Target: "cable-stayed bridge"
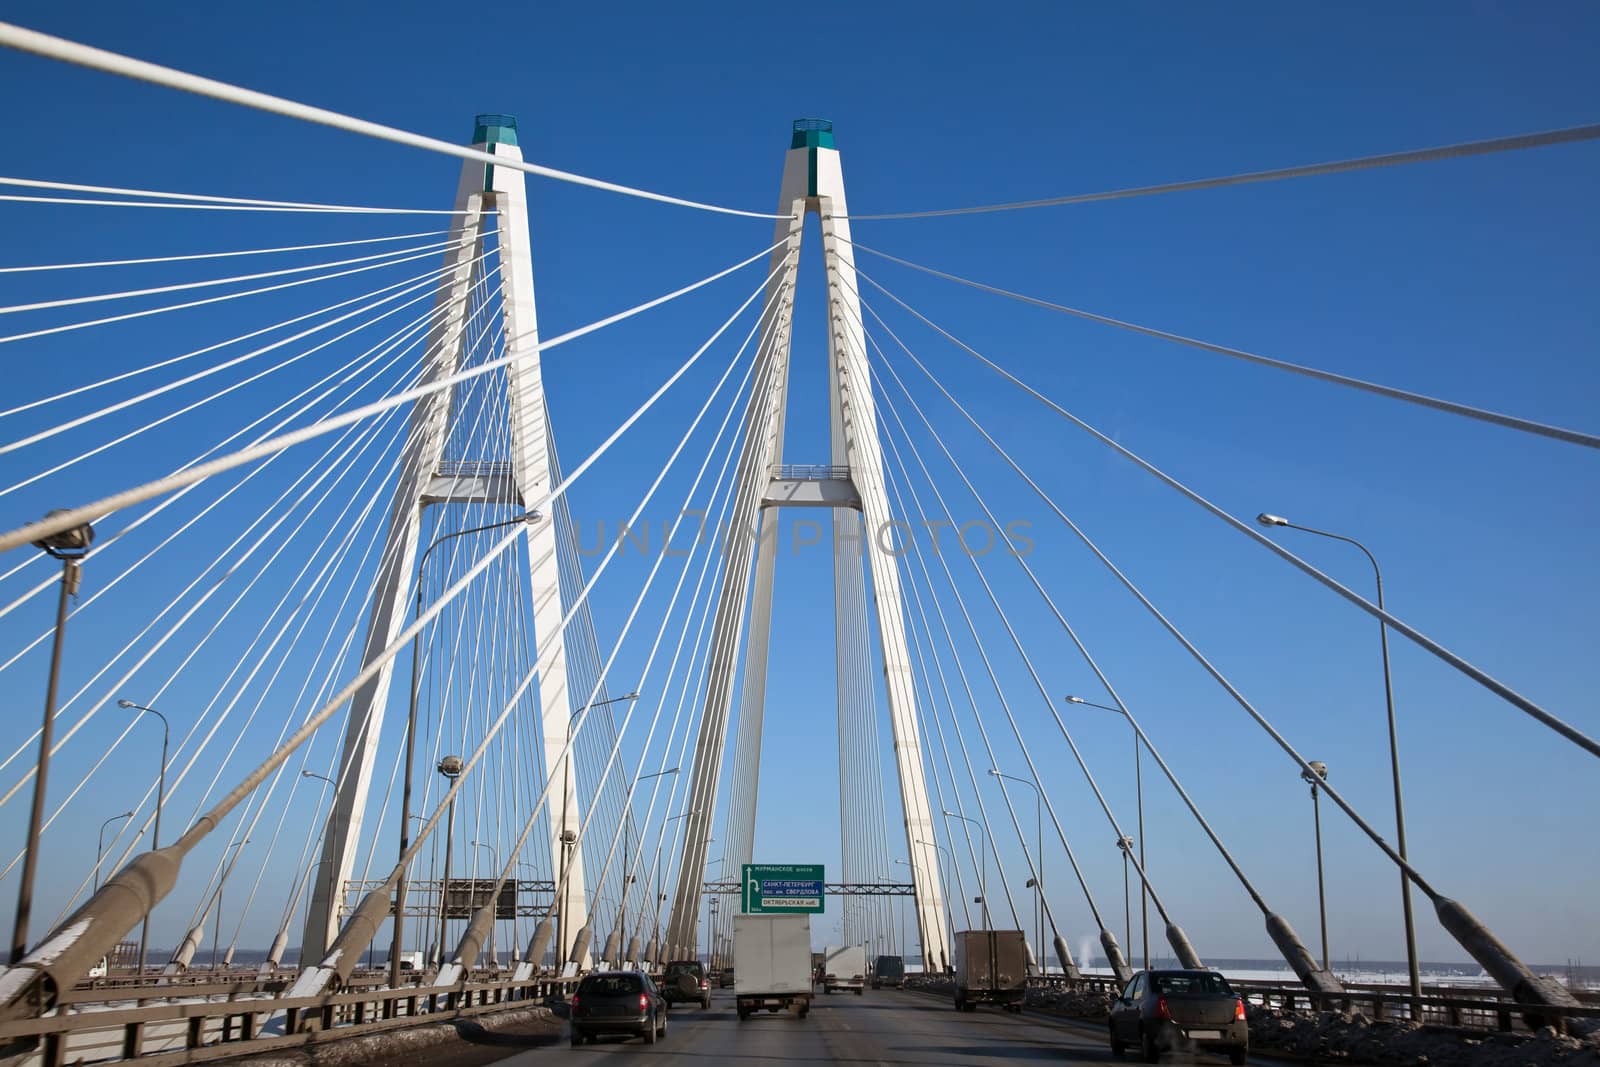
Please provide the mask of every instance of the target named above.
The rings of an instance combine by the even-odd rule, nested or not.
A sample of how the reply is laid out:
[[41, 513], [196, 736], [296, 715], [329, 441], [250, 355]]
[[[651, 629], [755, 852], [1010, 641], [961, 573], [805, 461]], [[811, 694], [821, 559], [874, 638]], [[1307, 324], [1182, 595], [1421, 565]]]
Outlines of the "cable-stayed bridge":
[[[1426, 1013], [1414, 927], [1436, 924], [1509, 999], [1564, 1020], [1581, 1002], [1474, 916], [1470, 887], [1438, 883], [1407, 844], [1391, 642], [1492, 695], [1531, 743], [1600, 756], [1592, 713], [1544, 705], [1525, 681], [1489, 672], [1385, 602], [1381, 582], [1338, 578], [1301, 534], [1354, 538], [1273, 515], [1234, 514], [1193, 478], [1136, 448], [903, 288], [913, 280], [1097, 324], [1447, 420], [1568, 450], [1600, 447], [1600, 435], [1103, 315], [900, 255], [853, 224], [1029, 210], [1546, 149], [1600, 138], [1596, 125], [1219, 178], [943, 210], [852, 213], [831, 123], [794, 122], [773, 206], [722, 205], [567, 173], [526, 160], [514, 117], [477, 115], [469, 144], [447, 143], [3, 26], [6, 46], [461, 160], [454, 198], [419, 207], [256, 199], [19, 176], [0, 178], [8, 210], [58, 212], [90, 230], [129, 212], [203, 215], [208, 241], [72, 261], [12, 246], [0, 344], [29, 368], [5, 395], [0, 662], [15, 709], [4, 756], [5, 868], [18, 902], [10, 964], [0, 975], [0, 1017], [16, 1047], [54, 1062], [263, 1040], [527, 999], [594, 968], [703, 957], [726, 966], [746, 863], [811, 860], [758, 837], [763, 762], [780, 575], [803, 546], [826, 554], [834, 695], [815, 728], [838, 730], [837, 765], [816, 771], [815, 790], [838, 793], [837, 941], [947, 971], [958, 930], [1023, 929], [1040, 980], [1124, 982], [1154, 958], [1202, 968], [1215, 952], [1187, 912], [1186, 871], [1151, 860], [1145, 844], [1146, 786], [1216, 860], [1301, 987], [1326, 1001], [1351, 994], [1329, 960], [1326, 933], [1295, 930], [1318, 907], [1272, 897], [1257, 849], [1240, 848], [1239, 822], [1197, 800], [1208, 775], [1272, 773], [1309, 782], [1319, 842], [1325, 817], [1363, 837], [1391, 874], [1368, 892], [1402, 914], [1410, 1017]], [[1394, 778], [1383, 804], [1359, 800], [1297, 746], [1295, 717], [1251, 698], [1153, 582], [1148, 586], [1075, 516], [1050, 446], [1019, 447], [1017, 426], [1038, 439], [1068, 429], [1306, 579], [1377, 631], [1385, 699], [1370, 721]], [[532, 185], [572, 183], [662, 211], [699, 212], [763, 229], [710, 272], [560, 331], [540, 330]], [[1074, 591], [1033, 548], [1076, 544], [1267, 743], [1271, 771], [1202, 759], [1167, 743], [1097, 654]], [[558, 390], [553, 362], [595, 335], [716, 298], [714, 314], [682, 352], [593, 373], [588, 397]], [[248, 1011], [187, 1011], [122, 1022], [114, 1042], [69, 1007], [139, 996], [173, 1003], [247, 990]], [[1084, 708], [1123, 720], [1133, 759], [1091, 760]], [[827, 452], [796, 450], [789, 418], [822, 420]], [[796, 341], [807, 302], [826, 325], [821, 345]], [[1108, 856], [1127, 881], [1121, 916], [1104, 875]], [[557, 450], [575, 422], [596, 422], [583, 449]], [[786, 798], [793, 826], [814, 820], [809, 797]]]

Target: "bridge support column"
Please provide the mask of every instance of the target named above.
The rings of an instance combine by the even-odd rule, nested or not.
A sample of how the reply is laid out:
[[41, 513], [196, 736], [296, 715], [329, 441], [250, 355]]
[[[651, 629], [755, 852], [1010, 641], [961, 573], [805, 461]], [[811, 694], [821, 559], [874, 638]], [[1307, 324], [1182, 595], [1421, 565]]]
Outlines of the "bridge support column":
[[[575, 838], [580, 819], [570, 753], [564, 759], [570, 725], [564, 649], [559, 641], [547, 648], [541, 644], [559, 631], [562, 603], [552, 515], [533, 515], [530, 507], [550, 490], [549, 428], [537, 349], [538, 335], [528, 238], [525, 180], [522, 171], [469, 161], [462, 167], [446, 265], [428, 338], [423, 383], [456, 373], [462, 358], [466, 312], [483, 242], [485, 213], [495, 211], [504, 330], [508, 350], [526, 357], [506, 367], [514, 491], [473, 488], [472, 500], [522, 506], [531, 512], [525, 533], [538, 655], [543, 771], [567, 783], [560, 796], [552, 798], [553, 855], [562, 856], [561, 837], [569, 829]], [[422, 508], [464, 498], [438, 475], [453, 402], [448, 390], [416, 401], [391, 508], [390, 524], [373, 589], [363, 665], [376, 659], [406, 624], [410, 605], [406, 593], [415, 583]], [[339, 933], [339, 899], [355, 862], [393, 671], [392, 660], [352, 698], [332, 809], [329, 815], [301, 942], [304, 965], [321, 960]], [[486, 115], [477, 117], [473, 148], [520, 162], [514, 118]], [[581, 857], [575, 844], [563, 855], [568, 877], [557, 905], [572, 930], [587, 919]]]
[[[758, 355], [757, 384], [747, 410], [736, 507], [714, 627], [705, 706], [696, 746], [684, 846], [667, 941], [679, 951], [696, 946], [707, 840], [713, 820], [752, 560], [757, 547], [754, 527], [770, 467], [781, 447], [790, 341], [788, 317], [793, 298], [784, 293], [797, 263], [804, 213], [820, 214], [827, 279], [831, 446], [834, 465], [847, 465], [854, 492], [839, 495], [838, 506], [862, 511], [835, 517], [835, 590], [842, 721], [848, 724], [871, 711], [846, 707], [846, 689], [852, 702], [877, 688], [852, 675], [866, 660], [866, 570], [870, 570], [907, 843], [925, 959], [948, 959], [947, 926], [942, 888], [931, 873], [938, 870], [935, 827], [927, 793], [897, 563], [892, 551], [879, 549], [876, 539], [892, 530], [863, 335], [841, 166], [829, 123], [797, 122], [780, 183], [779, 211], [794, 216], [778, 222], [773, 267], [786, 255], [792, 259], [781, 284], [769, 286], [767, 312], [779, 314], [771, 343]], [[730, 864], [750, 857], [770, 609], [773, 547], [762, 541], [737, 748], [740, 786], [730, 817]], [[764, 392], [760, 386], [769, 371], [773, 382]]]

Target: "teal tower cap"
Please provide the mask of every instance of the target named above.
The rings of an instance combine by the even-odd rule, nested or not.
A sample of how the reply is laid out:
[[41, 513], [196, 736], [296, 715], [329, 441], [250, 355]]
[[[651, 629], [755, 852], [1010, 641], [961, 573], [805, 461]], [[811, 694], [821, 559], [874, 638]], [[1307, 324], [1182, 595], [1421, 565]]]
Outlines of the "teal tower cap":
[[517, 123], [513, 115], [486, 113], [475, 116], [475, 126], [472, 140], [473, 144], [493, 144], [500, 143], [512, 145], [519, 145], [516, 131]]
[[832, 120], [813, 118], [803, 118], [794, 121], [790, 149], [823, 147], [835, 148]]

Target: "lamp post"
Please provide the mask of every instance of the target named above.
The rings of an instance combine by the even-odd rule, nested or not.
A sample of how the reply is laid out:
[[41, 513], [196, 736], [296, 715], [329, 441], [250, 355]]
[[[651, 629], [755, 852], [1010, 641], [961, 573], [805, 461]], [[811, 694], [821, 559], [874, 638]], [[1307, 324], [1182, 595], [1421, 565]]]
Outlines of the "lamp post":
[[[906, 909], [904, 901], [901, 900], [899, 909], [901, 930], [900, 947], [903, 955], [908, 955], [908, 942], [906, 937], [905, 918]], [[911, 872], [913, 883], [915, 885], [918, 870], [914, 860], [908, 860], [894, 859], [895, 864], [908, 866]], [[921, 918], [919, 913], [918, 917], [919, 933], [919, 939], [922, 943], [919, 950], [924, 954], [924, 967], [926, 971], [926, 940], [921, 931]]]
[[[117, 702], [121, 708], [155, 716], [160, 720], [163, 732], [162, 749], [158, 778], [158, 794], [152, 835], [151, 852], [160, 848], [161, 819], [164, 806], [165, 785], [170, 731], [170, 725], [164, 714], [151, 707], [139, 705], [129, 700], [123, 699]], [[138, 972], [142, 976], [145, 966], [150, 920], [150, 915], [147, 910], [143, 920], [139, 945]]]
[[[716, 921], [719, 911], [720, 898], [712, 897], [709, 901], [707, 907], [708, 916], [707, 923], [707, 952], [708, 962], [714, 963], [715, 944], [714, 944]], [[706, 861], [705, 867], [721, 861], [724, 857], [720, 855]]]
[[[499, 963], [496, 955], [495, 940], [495, 931], [496, 921], [491, 921], [488, 938], [488, 952], [493, 970], [498, 970]], [[473, 847], [485, 849], [490, 851], [493, 868], [497, 877], [500, 869], [497, 852], [493, 845], [474, 840], [470, 842]], [[497, 905], [497, 901], [493, 902]]]
[[[953, 874], [955, 871], [955, 862], [953, 852], [934, 841], [929, 841], [917, 838], [916, 844], [935, 848], [936, 853], [944, 853], [948, 858]], [[954, 913], [947, 911], [949, 926], [947, 934], [953, 938], [954, 928]], [[941, 970], [948, 972], [950, 968], [948, 958], [942, 958], [940, 962]], [[925, 958], [924, 965], [926, 970], [928, 962]], [[963, 909], [965, 915], [965, 903], [963, 899]]]
[[[661, 905], [667, 903], [667, 894], [661, 892], [661, 857], [657, 848], [658, 856], [656, 856], [656, 935], [653, 940], [656, 944], [656, 952], [661, 952]], [[662, 824], [673, 822], [693, 816], [697, 816], [702, 810], [698, 808], [691, 808], [667, 819], [662, 819]], [[662, 825], [662, 838], [666, 836], [666, 825]], [[661, 963], [661, 960], [651, 960], [651, 963]], [[693, 913], [700, 914], [697, 906]]]
[[223, 892], [227, 878], [231, 874], [232, 866], [237, 862], [238, 852], [244, 845], [249, 843], [251, 839], [247, 838], [228, 846], [236, 851], [231, 862], [225, 861], [217, 890], [215, 928], [211, 960], [211, 972], [217, 971], [218, 950], [220, 946], [220, 935], [222, 916]]
[[[1134, 736], [1137, 823], [1138, 865], [1142, 873], [1146, 870], [1145, 837], [1142, 796], [1142, 777], [1141, 738], [1132, 718], [1123, 707], [1098, 704], [1074, 695], [1068, 695], [1064, 698], [1068, 703], [1095, 708], [1120, 715], [1128, 721]], [[1144, 969], [1150, 969], [1149, 943], [1148, 888], [1141, 872], [1141, 933]], [[1127, 863], [1128, 853], [1124, 852], [1125, 883], [1127, 879]], [[1126, 933], [1131, 949], [1131, 927]]]
[[1117, 846], [1122, 853], [1124, 862], [1124, 895], [1125, 917], [1125, 935], [1131, 946], [1131, 904], [1129, 870], [1129, 855], [1134, 843], [1132, 838], [1125, 835], [1118, 839]]
[[566, 943], [571, 931], [567, 929], [567, 919], [561, 902], [566, 893], [567, 874], [571, 847], [577, 840], [577, 834], [567, 828], [569, 813], [570, 770], [572, 761], [572, 743], [576, 732], [586, 715], [595, 708], [639, 698], [639, 693], [634, 691], [615, 698], [587, 704], [568, 720], [566, 740], [567, 755], [562, 759], [562, 800], [560, 820], [561, 831], [560, 836], [561, 847], [560, 866], [557, 874], [555, 904], [557, 920], [556, 925], [558, 962], [565, 962], [572, 947]]
[[[452, 796], [448, 806], [446, 846], [440, 892], [440, 917], [437, 950], [437, 962], [442, 967], [446, 950], [446, 929], [448, 914], [450, 872], [453, 844], [453, 826], [456, 797]], [[463, 771], [463, 762], [459, 756], [449, 755], [442, 758], [435, 769], [453, 785]]]
[[621, 944], [620, 949], [625, 952], [627, 941], [625, 925], [628, 886], [635, 879], [629, 867], [629, 831], [631, 827], [631, 798], [633, 790], [646, 781], [677, 774], [681, 767], [675, 766], [669, 769], [643, 776], [637, 779], [629, 793], [629, 803], [624, 815], [624, 847], [623, 854], [621, 898], [619, 906], [619, 929]]
[[98, 891], [98, 877], [103, 855], [103, 841], [105, 829], [113, 822], [123, 819], [131, 818], [135, 812], [130, 810], [110, 817], [102, 822], [99, 832], [97, 847], [96, 861], [94, 870], [93, 891]]
[[77, 595], [81, 572], [81, 561], [88, 555], [94, 536], [93, 526], [84, 523], [34, 542], [35, 546], [62, 563], [60, 590], [40, 736], [40, 742], [23, 864], [17, 899], [10, 963], [15, 965], [26, 956], [27, 938], [45, 802], [47, 778], [53, 742], [53, 726], [69, 601]]
[[[340, 905], [335, 901], [336, 885], [336, 869], [330, 866], [328, 870], [328, 898], [331, 906], [337, 909]], [[301, 777], [320, 780], [332, 786], [337, 790], [337, 782], [331, 777], [308, 770], [301, 770]], [[335, 796], [333, 811], [337, 815], [337, 796]]]
[[[402, 816], [400, 820], [398, 855], [403, 858], [410, 845], [409, 830], [419, 686], [420, 641], [421, 629], [413, 635], [402, 796]], [[422, 581], [427, 561], [434, 549], [447, 542], [466, 535], [536, 521], [539, 516], [536, 512], [441, 535], [436, 538], [423, 550], [418, 565], [414, 597], [413, 619], [419, 618], [422, 611]], [[397, 882], [393, 918], [389, 974], [390, 988], [398, 988], [400, 981], [405, 919], [405, 905], [408, 888], [408, 865], [401, 872]]]
[[1037, 785], [1031, 780], [1003, 773], [996, 769], [990, 768], [988, 774], [997, 778], [1023, 784], [1034, 790], [1036, 797], [1036, 830], [1037, 866], [1034, 877], [1029, 879], [1027, 887], [1034, 889], [1035, 897], [1036, 927], [1036, 945], [1038, 949], [1038, 962], [1041, 967], [1044, 959], [1043, 926], [1043, 892], [1041, 883], [1043, 870], [1042, 833], [1042, 794]]
[[1313, 774], [1302, 770], [1301, 778], [1309, 784], [1311, 798], [1313, 802], [1315, 847], [1318, 885], [1319, 915], [1322, 950], [1322, 964], [1325, 971], [1329, 969], [1329, 956], [1325, 900], [1324, 872], [1320, 828], [1319, 783], [1327, 779], [1327, 765], [1320, 761], [1311, 761], [1309, 765]]
[[987, 874], [988, 841], [987, 832], [983, 824], [968, 817], [947, 811], [942, 811], [942, 815], [947, 818], [956, 818], [977, 827], [980, 831], [983, 848], [980, 878], [980, 900], [981, 906], [985, 931], [991, 929], [989, 907], [986, 884]]
[[[1403, 862], [1408, 860], [1400, 761], [1386, 622], [1380, 617], [1380, 646], [1390, 751], [1392, 783], [1396, 816], [1397, 852]], [[1415, 1020], [1421, 1018], [1421, 989], [1410, 880], [1403, 868], [1400, 873], [1412, 1016]], [[1365, 555], [1374, 570], [1376, 590], [1376, 604], [1380, 611], [1385, 610], [1381, 569], [1373, 553], [1360, 541], [1347, 536], [1296, 524], [1280, 516], [1264, 513], [1257, 516], [1258, 523], [1266, 527], [1284, 527], [1298, 530], [1353, 545]]]

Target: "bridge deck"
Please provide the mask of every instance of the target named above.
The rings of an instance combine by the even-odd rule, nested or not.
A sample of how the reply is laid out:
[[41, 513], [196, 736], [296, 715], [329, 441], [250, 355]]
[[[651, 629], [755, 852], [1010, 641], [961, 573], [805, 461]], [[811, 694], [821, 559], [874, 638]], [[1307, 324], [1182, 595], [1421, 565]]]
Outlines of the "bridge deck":
[[[1015, 1016], [984, 1007], [973, 1013], [955, 1013], [948, 1001], [925, 994], [891, 990], [868, 990], [862, 995], [817, 995], [809, 1017], [802, 1020], [789, 1013], [755, 1015], [743, 1025], [737, 1020], [731, 990], [716, 992], [711, 1011], [681, 1006], [672, 1010], [667, 1038], [651, 1047], [636, 1039], [609, 1038], [574, 1050], [565, 1043], [526, 1051], [499, 1061], [500, 1067], [550, 1067], [561, 1064], [644, 1062], [702, 1067], [709, 1062], [786, 1067], [809, 1064], [938, 1064], [1006, 1067], [1022, 1062], [1048, 1062], [1058, 1064], [1102, 1064], [1111, 1059], [1104, 1037], [1092, 1026], [1033, 1015]], [[1182, 1061], [1199, 1065], [1226, 1064], [1226, 1057], [1200, 1055]], [[1281, 1062], [1251, 1056], [1249, 1063], [1266, 1065]], [[429, 1062], [451, 1067], [449, 1058]]]

